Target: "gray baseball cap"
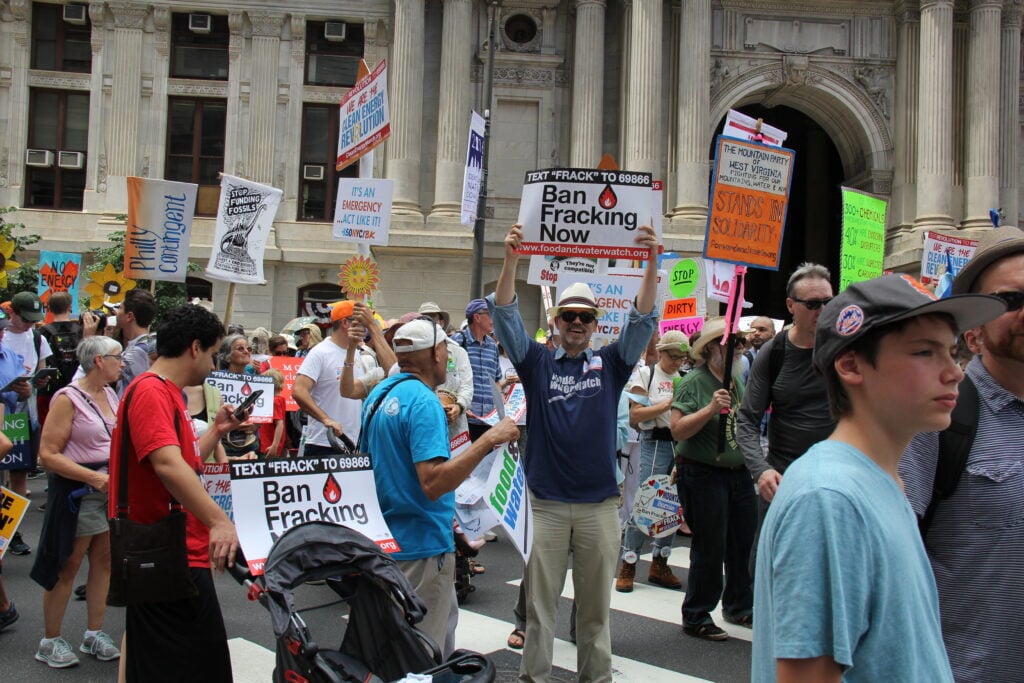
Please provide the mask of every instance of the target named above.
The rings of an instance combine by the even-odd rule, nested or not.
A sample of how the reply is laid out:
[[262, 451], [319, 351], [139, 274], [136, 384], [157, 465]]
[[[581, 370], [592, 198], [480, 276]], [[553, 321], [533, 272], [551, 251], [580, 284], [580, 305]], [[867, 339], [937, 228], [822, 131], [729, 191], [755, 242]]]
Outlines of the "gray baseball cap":
[[826, 305], [817, 322], [813, 363], [819, 372], [830, 366], [841, 352], [871, 331], [888, 324], [922, 315], [939, 313], [953, 316], [958, 333], [981, 325], [997, 317], [1006, 311], [1006, 304], [997, 297], [978, 294], [965, 294], [939, 299], [921, 283], [907, 274], [894, 274], [852, 284]]

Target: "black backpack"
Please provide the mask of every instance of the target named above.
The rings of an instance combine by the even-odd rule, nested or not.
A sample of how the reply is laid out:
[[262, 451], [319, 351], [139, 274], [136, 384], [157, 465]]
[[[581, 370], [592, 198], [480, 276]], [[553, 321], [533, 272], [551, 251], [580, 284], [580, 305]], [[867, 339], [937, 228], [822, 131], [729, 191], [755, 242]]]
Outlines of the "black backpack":
[[57, 369], [60, 374], [51, 380], [47, 390], [51, 393], [69, 384], [79, 364], [76, 351], [78, 345], [82, 338], [82, 327], [77, 321], [63, 321], [48, 324], [41, 327], [40, 332], [47, 339], [53, 354], [48, 360], [49, 366]]
[[959, 397], [952, 413], [950, 426], [939, 435], [939, 449], [932, 495], [929, 505], [918, 524], [923, 538], [932, 521], [937, 505], [954, 493], [964, 471], [973, 442], [976, 435], [979, 416], [979, 397], [977, 389], [970, 377], [966, 375], [959, 386]]

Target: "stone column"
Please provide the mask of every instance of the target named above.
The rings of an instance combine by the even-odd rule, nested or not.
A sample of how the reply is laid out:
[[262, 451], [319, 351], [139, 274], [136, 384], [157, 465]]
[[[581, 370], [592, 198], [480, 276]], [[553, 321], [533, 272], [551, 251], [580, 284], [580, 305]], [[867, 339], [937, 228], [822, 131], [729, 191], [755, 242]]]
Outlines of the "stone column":
[[112, 59], [111, 115], [109, 122], [106, 148], [109, 176], [137, 175], [141, 101], [141, 80], [143, 29], [148, 10], [147, 6], [134, 6], [120, 3], [110, 5], [114, 20]]
[[1001, 38], [999, 121], [999, 203], [1005, 215], [1007, 224], [1020, 226], [1019, 181], [1018, 161], [1021, 148], [1019, 112], [1021, 37], [1021, 0], [1008, 0], [1003, 8]]
[[471, 72], [473, 37], [472, 7], [471, 0], [444, 0], [439, 98], [437, 150], [433, 215], [459, 216], [461, 212], [461, 199], [470, 115], [472, 107]]
[[572, 93], [572, 125], [570, 159], [571, 167], [594, 168], [600, 160], [602, 147], [605, 14], [606, 0], [576, 0], [576, 17]]
[[420, 179], [424, 62], [424, 0], [395, 0], [394, 43], [389, 65], [391, 128], [391, 136], [387, 143], [387, 177], [394, 180], [393, 213], [420, 214]]
[[623, 168], [627, 170], [648, 172], [658, 177], [660, 169], [661, 149], [664, 143], [661, 138], [662, 44], [662, 10], [663, 0], [633, 0], [630, 43], [630, 53], [626, 96], [627, 104], [624, 163]]
[[967, 149], [966, 170], [966, 195], [964, 228], [990, 226], [989, 210], [999, 206], [999, 138], [1000, 46], [1001, 0], [974, 0], [971, 5], [969, 21], [968, 72], [966, 126]]
[[252, 29], [251, 52], [251, 79], [249, 105], [248, 151], [247, 156], [249, 177], [256, 182], [274, 184], [274, 172], [276, 113], [278, 90], [278, 66], [280, 58], [280, 38], [284, 16], [280, 14], [250, 12], [249, 17]]
[[952, 180], [952, 89], [953, 75], [952, 52], [953, 26], [953, 0], [921, 0], [919, 79], [917, 183], [917, 199], [915, 229], [950, 228], [954, 225], [950, 212], [950, 199]]
[[685, 219], [701, 219], [706, 218], [709, 186], [708, 163], [708, 123], [710, 99], [711, 4], [710, 0], [682, 0], [681, 9], [679, 63], [678, 111], [676, 148], [677, 170], [676, 204], [672, 215]]
[[0, 118], [6, 126], [3, 140], [0, 144], [0, 200], [4, 205], [19, 206], [23, 204], [23, 185], [25, 181], [25, 152], [28, 140], [29, 91], [27, 83], [31, 42], [30, 25], [31, 4], [26, 2], [11, 3], [4, 9], [10, 12], [11, 22], [5, 24], [3, 35], [11, 37], [0, 45]]
[[918, 94], [920, 19], [915, 2], [901, 0], [897, 3], [896, 12], [898, 27], [896, 77], [894, 93], [894, 180], [892, 200], [890, 211], [892, 224], [901, 230], [913, 225], [915, 215], [918, 112]]
[[226, 135], [224, 155], [224, 172], [234, 175], [249, 177], [247, 165], [247, 148], [244, 144], [245, 139], [243, 127], [240, 123], [242, 110], [242, 61], [241, 57], [244, 45], [244, 17], [241, 11], [233, 11], [228, 14], [229, 37], [228, 54], [229, 58], [226, 107]]

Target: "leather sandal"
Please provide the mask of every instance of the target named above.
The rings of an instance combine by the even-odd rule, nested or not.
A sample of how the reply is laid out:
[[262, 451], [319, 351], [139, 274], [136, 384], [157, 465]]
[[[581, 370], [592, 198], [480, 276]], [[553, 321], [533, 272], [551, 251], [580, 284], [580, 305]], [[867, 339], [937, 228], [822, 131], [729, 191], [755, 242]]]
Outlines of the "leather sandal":
[[523, 649], [525, 642], [525, 631], [518, 629], [514, 629], [507, 639], [507, 645], [509, 648], [518, 650]]

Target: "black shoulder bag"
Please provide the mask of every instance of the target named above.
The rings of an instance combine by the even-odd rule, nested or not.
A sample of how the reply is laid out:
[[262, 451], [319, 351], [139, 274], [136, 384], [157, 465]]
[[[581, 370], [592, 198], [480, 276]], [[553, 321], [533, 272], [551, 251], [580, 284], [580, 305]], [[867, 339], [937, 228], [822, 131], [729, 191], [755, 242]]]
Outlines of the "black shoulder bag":
[[[198, 596], [198, 591], [192, 580], [188, 561], [186, 539], [186, 516], [180, 504], [171, 496], [171, 512], [153, 524], [142, 524], [128, 519], [128, 498], [129, 436], [128, 407], [139, 383], [137, 381], [127, 393], [122, 406], [124, 418], [122, 423], [118, 486], [115, 496], [116, 516], [108, 520], [110, 529], [111, 575], [106, 604], [113, 606], [126, 606], [146, 603], [175, 601]], [[175, 409], [175, 431], [179, 429], [180, 417]]]

